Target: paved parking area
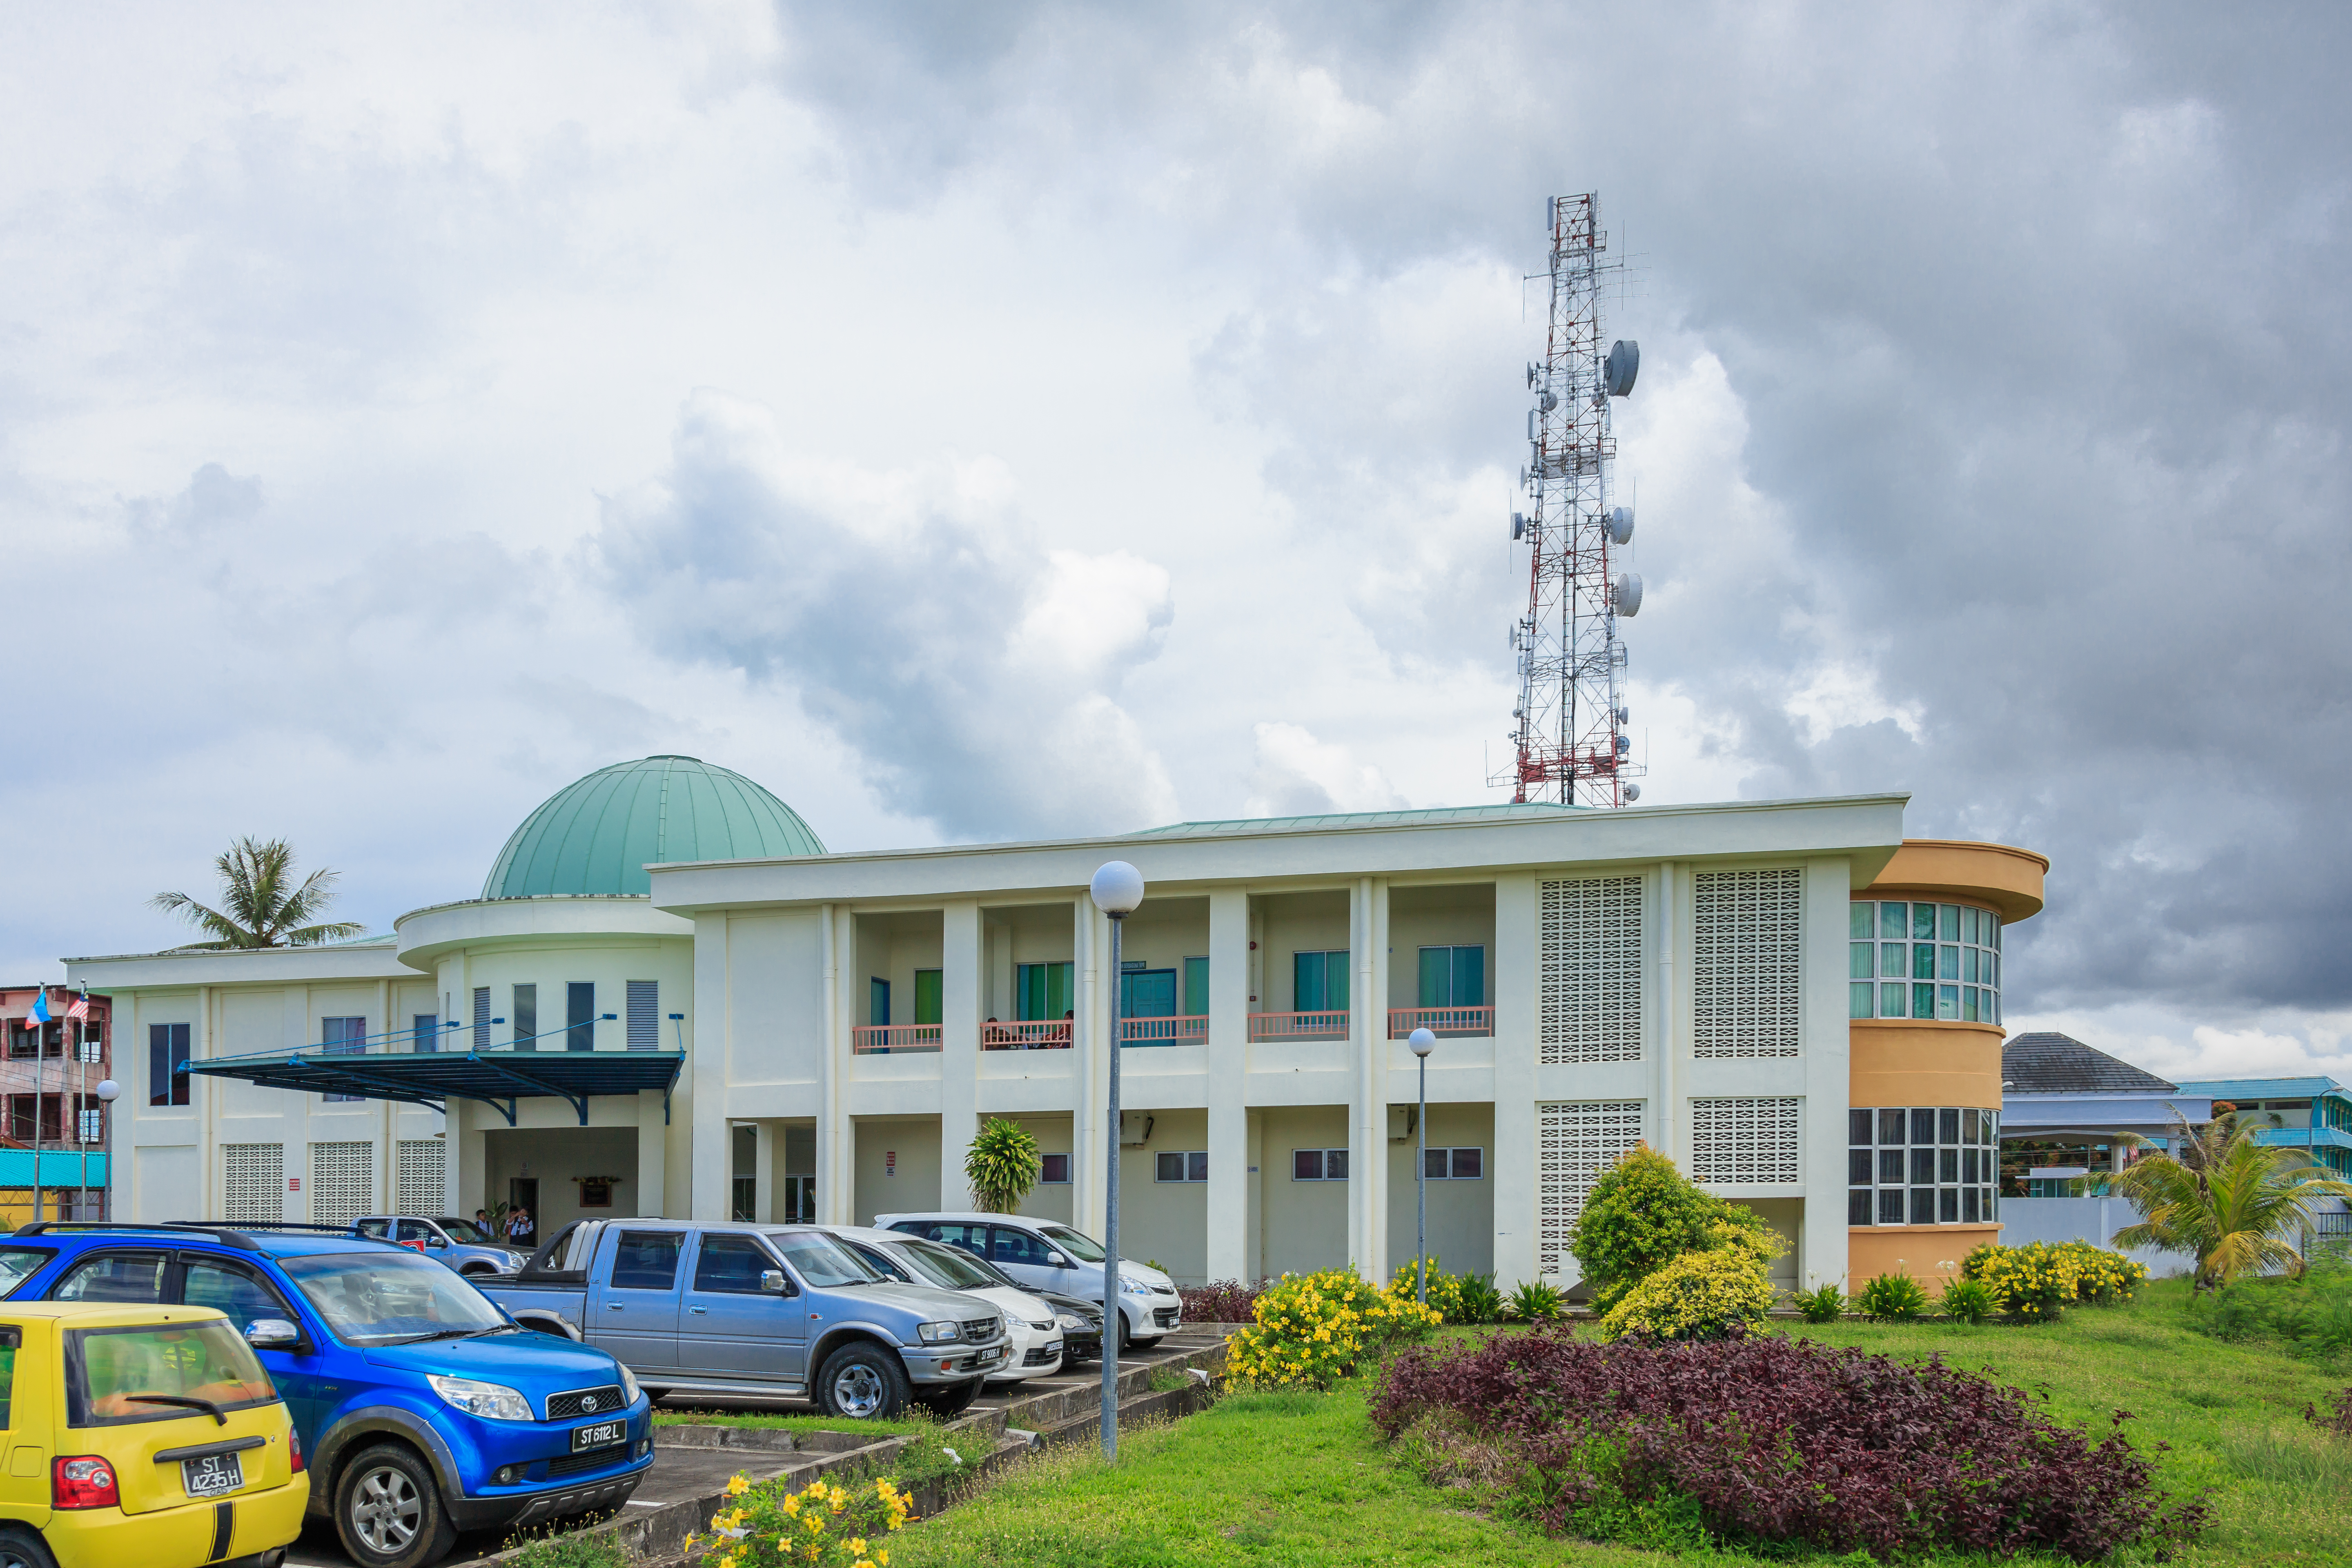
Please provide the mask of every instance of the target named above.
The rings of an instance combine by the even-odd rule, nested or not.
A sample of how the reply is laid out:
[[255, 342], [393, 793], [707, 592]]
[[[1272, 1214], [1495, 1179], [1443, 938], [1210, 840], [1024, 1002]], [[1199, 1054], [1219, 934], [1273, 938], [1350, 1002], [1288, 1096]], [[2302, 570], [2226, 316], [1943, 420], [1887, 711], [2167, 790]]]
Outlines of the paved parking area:
[[[751, 1457], [741, 1450], [678, 1448], [656, 1445], [654, 1466], [627, 1506], [650, 1508], [715, 1492]], [[1012, 1401], [1036, 1394], [1100, 1384], [1099, 1363], [1088, 1362], [1076, 1371], [1025, 1380], [1017, 1386], [986, 1393], [971, 1406], [973, 1412], [1003, 1408]], [[287, 1554], [290, 1568], [355, 1568], [329, 1524], [314, 1520]], [[814, 1405], [798, 1399], [741, 1399], [672, 1395], [657, 1407], [668, 1411], [698, 1410], [796, 1415], [814, 1415]], [[1215, 1341], [1213, 1337], [1180, 1334], [1167, 1337], [1150, 1351], [1132, 1351], [1121, 1360], [1122, 1370], [1161, 1363]], [[500, 1552], [508, 1544], [503, 1532], [491, 1531], [462, 1536], [447, 1562], [465, 1563]]]

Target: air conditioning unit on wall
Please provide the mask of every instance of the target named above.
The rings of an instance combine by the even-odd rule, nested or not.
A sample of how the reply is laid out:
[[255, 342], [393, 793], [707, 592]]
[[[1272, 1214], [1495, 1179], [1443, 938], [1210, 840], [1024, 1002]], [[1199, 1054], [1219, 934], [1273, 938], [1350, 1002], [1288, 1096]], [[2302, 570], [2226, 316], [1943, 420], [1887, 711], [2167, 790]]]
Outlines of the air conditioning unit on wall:
[[1119, 1142], [1123, 1147], [1139, 1147], [1147, 1142], [1152, 1129], [1153, 1118], [1150, 1113], [1122, 1111]]
[[1390, 1106], [1389, 1110], [1389, 1142], [1402, 1142], [1412, 1141], [1415, 1134], [1418, 1111], [1418, 1106]]

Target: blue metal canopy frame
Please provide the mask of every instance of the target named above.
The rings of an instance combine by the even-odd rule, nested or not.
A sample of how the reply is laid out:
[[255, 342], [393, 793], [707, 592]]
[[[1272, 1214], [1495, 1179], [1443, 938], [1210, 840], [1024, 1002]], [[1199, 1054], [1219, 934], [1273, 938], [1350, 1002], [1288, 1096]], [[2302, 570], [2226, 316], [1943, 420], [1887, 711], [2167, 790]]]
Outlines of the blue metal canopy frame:
[[507, 1049], [352, 1055], [321, 1050], [262, 1053], [179, 1063], [183, 1071], [305, 1092], [353, 1095], [422, 1105], [446, 1113], [447, 1099], [467, 1099], [491, 1105], [513, 1126], [520, 1098], [561, 1098], [572, 1105], [583, 1127], [588, 1124], [588, 1099], [596, 1096], [629, 1096], [656, 1089], [664, 1094], [665, 1123], [669, 1120], [670, 1094], [686, 1063], [684, 1051], [535, 1051]]

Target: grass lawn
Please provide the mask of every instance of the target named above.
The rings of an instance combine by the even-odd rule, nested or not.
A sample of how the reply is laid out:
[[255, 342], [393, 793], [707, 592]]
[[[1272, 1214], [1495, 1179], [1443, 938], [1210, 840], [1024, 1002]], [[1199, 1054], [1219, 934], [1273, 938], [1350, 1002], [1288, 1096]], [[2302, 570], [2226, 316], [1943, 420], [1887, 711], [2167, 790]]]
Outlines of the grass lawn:
[[[1360, 1388], [1328, 1394], [1238, 1394], [1182, 1423], [1125, 1434], [1119, 1467], [1108, 1470], [1091, 1448], [1049, 1455], [940, 1518], [911, 1528], [893, 1542], [892, 1568], [1143, 1567], [1147, 1564], [1279, 1564], [1293, 1568], [1366, 1564], [1667, 1564], [1675, 1557], [1544, 1537], [1522, 1527], [1479, 1517], [1461, 1492], [1438, 1489], [1392, 1465], [1367, 1418]], [[2127, 1429], [2136, 1447], [2173, 1446], [2158, 1458], [2163, 1484], [2173, 1491], [2211, 1488], [2216, 1523], [2199, 1547], [2173, 1561], [2199, 1564], [2352, 1564], [2352, 1441], [2326, 1436], [2302, 1421], [2302, 1405], [2352, 1381], [2352, 1373], [2296, 1358], [2273, 1346], [2225, 1344], [2184, 1327], [2186, 1284], [2166, 1282], [2127, 1307], [2076, 1310], [2058, 1325], [2031, 1329], [1939, 1324], [1793, 1326], [1784, 1331], [1904, 1357], [1940, 1352], [1954, 1364], [2048, 1394], [2048, 1412], [2059, 1420], [2101, 1426], [2116, 1407], [2134, 1413]], [[1698, 1561], [1750, 1562], [1727, 1552]]]

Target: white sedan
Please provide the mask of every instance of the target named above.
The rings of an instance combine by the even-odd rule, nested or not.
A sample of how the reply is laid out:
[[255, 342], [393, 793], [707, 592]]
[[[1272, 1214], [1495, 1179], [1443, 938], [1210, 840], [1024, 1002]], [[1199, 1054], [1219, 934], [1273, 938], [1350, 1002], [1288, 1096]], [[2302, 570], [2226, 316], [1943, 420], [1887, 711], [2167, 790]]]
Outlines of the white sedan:
[[1062, 1367], [1065, 1332], [1053, 1306], [1014, 1285], [1005, 1277], [959, 1248], [894, 1231], [852, 1226], [823, 1227], [851, 1247], [881, 1272], [908, 1282], [971, 1293], [999, 1310], [1010, 1331], [1013, 1342], [1003, 1369], [986, 1378], [989, 1385], [1011, 1385], [1028, 1378], [1051, 1375]]

